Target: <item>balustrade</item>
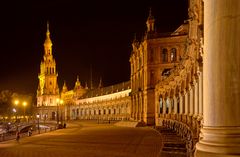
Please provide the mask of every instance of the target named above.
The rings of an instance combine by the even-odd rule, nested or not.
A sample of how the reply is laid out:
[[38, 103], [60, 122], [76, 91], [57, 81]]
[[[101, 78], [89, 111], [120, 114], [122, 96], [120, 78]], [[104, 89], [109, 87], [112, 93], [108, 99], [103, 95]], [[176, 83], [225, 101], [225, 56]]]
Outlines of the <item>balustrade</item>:
[[201, 126], [201, 122], [202, 118], [199, 117], [201, 116], [193, 116], [189, 114], [160, 114], [159, 116], [159, 120], [162, 125], [163, 126], [175, 131], [186, 143], [186, 147], [188, 152], [188, 155], [193, 156], [193, 154], [195, 150], [195, 145], [199, 140], [199, 135]]

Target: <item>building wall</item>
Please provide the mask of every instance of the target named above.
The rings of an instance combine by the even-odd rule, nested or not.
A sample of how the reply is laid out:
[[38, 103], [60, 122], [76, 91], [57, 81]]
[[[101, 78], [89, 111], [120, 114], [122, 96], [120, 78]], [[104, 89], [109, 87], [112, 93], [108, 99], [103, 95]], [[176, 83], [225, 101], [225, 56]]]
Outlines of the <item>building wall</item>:
[[125, 82], [127, 83], [123, 83], [103, 88], [99, 89], [96, 89], [89, 92], [84, 97], [80, 98], [75, 101], [75, 105], [71, 105], [70, 108], [70, 119], [94, 119], [111, 120], [130, 119], [130, 113], [131, 99], [130, 95], [129, 95], [131, 91], [129, 82]]
[[57, 80], [57, 76], [58, 76], [56, 68], [56, 63], [52, 53], [52, 42], [50, 38], [50, 35], [49, 26], [47, 23], [47, 27], [46, 38], [44, 44], [44, 51], [43, 60], [41, 61], [40, 68], [40, 72], [38, 77], [39, 81], [39, 83], [37, 93], [37, 107], [36, 114], [39, 114], [41, 119], [44, 120], [55, 120], [57, 116], [57, 99], [59, 99], [59, 92]]
[[187, 35], [188, 29], [188, 24], [183, 24], [174, 32], [170, 34], [162, 34], [155, 32], [157, 31], [151, 32], [151, 31], [146, 33], [144, 39], [141, 41], [134, 40], [132, 44], [132, 53], [130, 58], [131, 70], [131, 86], [132, 90], [131, 94], [132, 96], [132, 100], [131, 115], [134, 120], [142, 121], [148, 124], [155, 124], [155, 94], [154, 90], [157, 83], [163, 80], [168, 77], [173, 69], [178, 66], [181, 59], [186, 50]]

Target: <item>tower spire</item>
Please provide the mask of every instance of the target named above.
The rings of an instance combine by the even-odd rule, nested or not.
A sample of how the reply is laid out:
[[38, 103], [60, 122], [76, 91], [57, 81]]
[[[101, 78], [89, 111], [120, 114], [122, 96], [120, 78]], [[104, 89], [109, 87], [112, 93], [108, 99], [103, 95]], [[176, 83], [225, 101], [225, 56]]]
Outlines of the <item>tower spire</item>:
[[152, 15], [152, 11], [151, 6], [149, 10], [149, 15], [146, 22], [147, 26], [147, 32], [153, 32], [154, 30], [154, 24], [155, 20], [153, 16]]
[[50, 38], [50, 36], [49, 23], [47, 20], [47, 25], [46, 38], [44, 44], [45, 54], [51, 55], [52, 53], [52, 42]]
[[50, 35], [49, 26], [49, 21], [47, 21], [47, 32], [46, 33], [48, 37]]

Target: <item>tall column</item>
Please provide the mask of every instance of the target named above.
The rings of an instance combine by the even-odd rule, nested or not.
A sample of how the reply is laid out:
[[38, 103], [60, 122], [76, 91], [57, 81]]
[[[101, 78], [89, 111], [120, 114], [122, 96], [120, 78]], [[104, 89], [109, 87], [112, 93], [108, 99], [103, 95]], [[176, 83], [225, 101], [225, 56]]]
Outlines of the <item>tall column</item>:
[[199, 111], [199, 82], [197, 79], [194, 87], [194, 115], [198, 115]]
[[188, 114], [189, 113], [188, 108], [188, 91], [185, 91], [184, 94], [184, 100], [185, 112], [183, 113]]
[[177, 96], [175, 94], [173, 98], [174, 108], [174, 114], [177, 114]]
[[139, 95], [139, 115], [138, 113], [139, 117], [139, 120], [142, 120], [142, 98], [140, 93]]
[[203, 67], [200, 67], [199, 78], [199, 115], [202, 115], [203, 113]]
[[136, 101], [135, 108], [135, 120], [138, 120], [139, 109], [138, 105], [139, 107], [139, 102], [138, 95], [136, 95], [135, 100], [136, 100], [135, 103]]
[[166, 114], [166, 100], [163, 96], [162, 100], [163, 110], [163, 114]]
[[195, 86], [191, 85], [191, 88], [189, 92], [190, 99], [189, 97], [190, 101], [189, 104], [190, 108], [190, 112], [189, 110], [190, 115], [193, 115], [194, 109], [194, 87]]
[[180, 92], [179, 94], [179, 98], [180, 102], [179, 107], [180, 105], [180, 114], [183, 114], [183, 96]]
[[204, 100], [203, 113], [204, 123], [201, 132], [201, 136], [200, 140], [196, 146], [196, 157], [213, 157], [240, 156], [240, 0], [205, 0], [204, 3], [204, 54], [203, 63], [204, 69], [203, 73], [204, 77], [203, 83], [204, 83], [203, 96]]
[[131, 118], [136, 119], [134, 118], [135, 116], [135, 99], [133, 95], [131, 105]]
[[160, 109], [160, 100], [158, 92], [155, 92], [155, 112], [156, 110], [155, 115], [155, 125], [158, 126], [159, 125], [159, 121]]
[[169, 105], [168, 103], [169, 107], [168, 105], [169, 108], [168, 110], [169, 112], [167, 113], [171, 114], [172, 112], [172, 107], [173, 99], [169, 97], [168, 100]]

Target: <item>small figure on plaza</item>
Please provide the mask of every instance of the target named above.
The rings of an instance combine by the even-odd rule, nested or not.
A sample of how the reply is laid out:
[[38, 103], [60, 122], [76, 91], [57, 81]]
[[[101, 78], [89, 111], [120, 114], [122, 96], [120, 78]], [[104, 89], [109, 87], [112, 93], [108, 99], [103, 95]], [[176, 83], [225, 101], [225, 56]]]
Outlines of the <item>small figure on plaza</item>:
[[28, 136], [31, 136], [32, 134], [32, 130], [30, 128], [28, 131]]
[[16, 141], [18, 142], [20, 138], [20, 132], [18, 130], [16, 133]]

